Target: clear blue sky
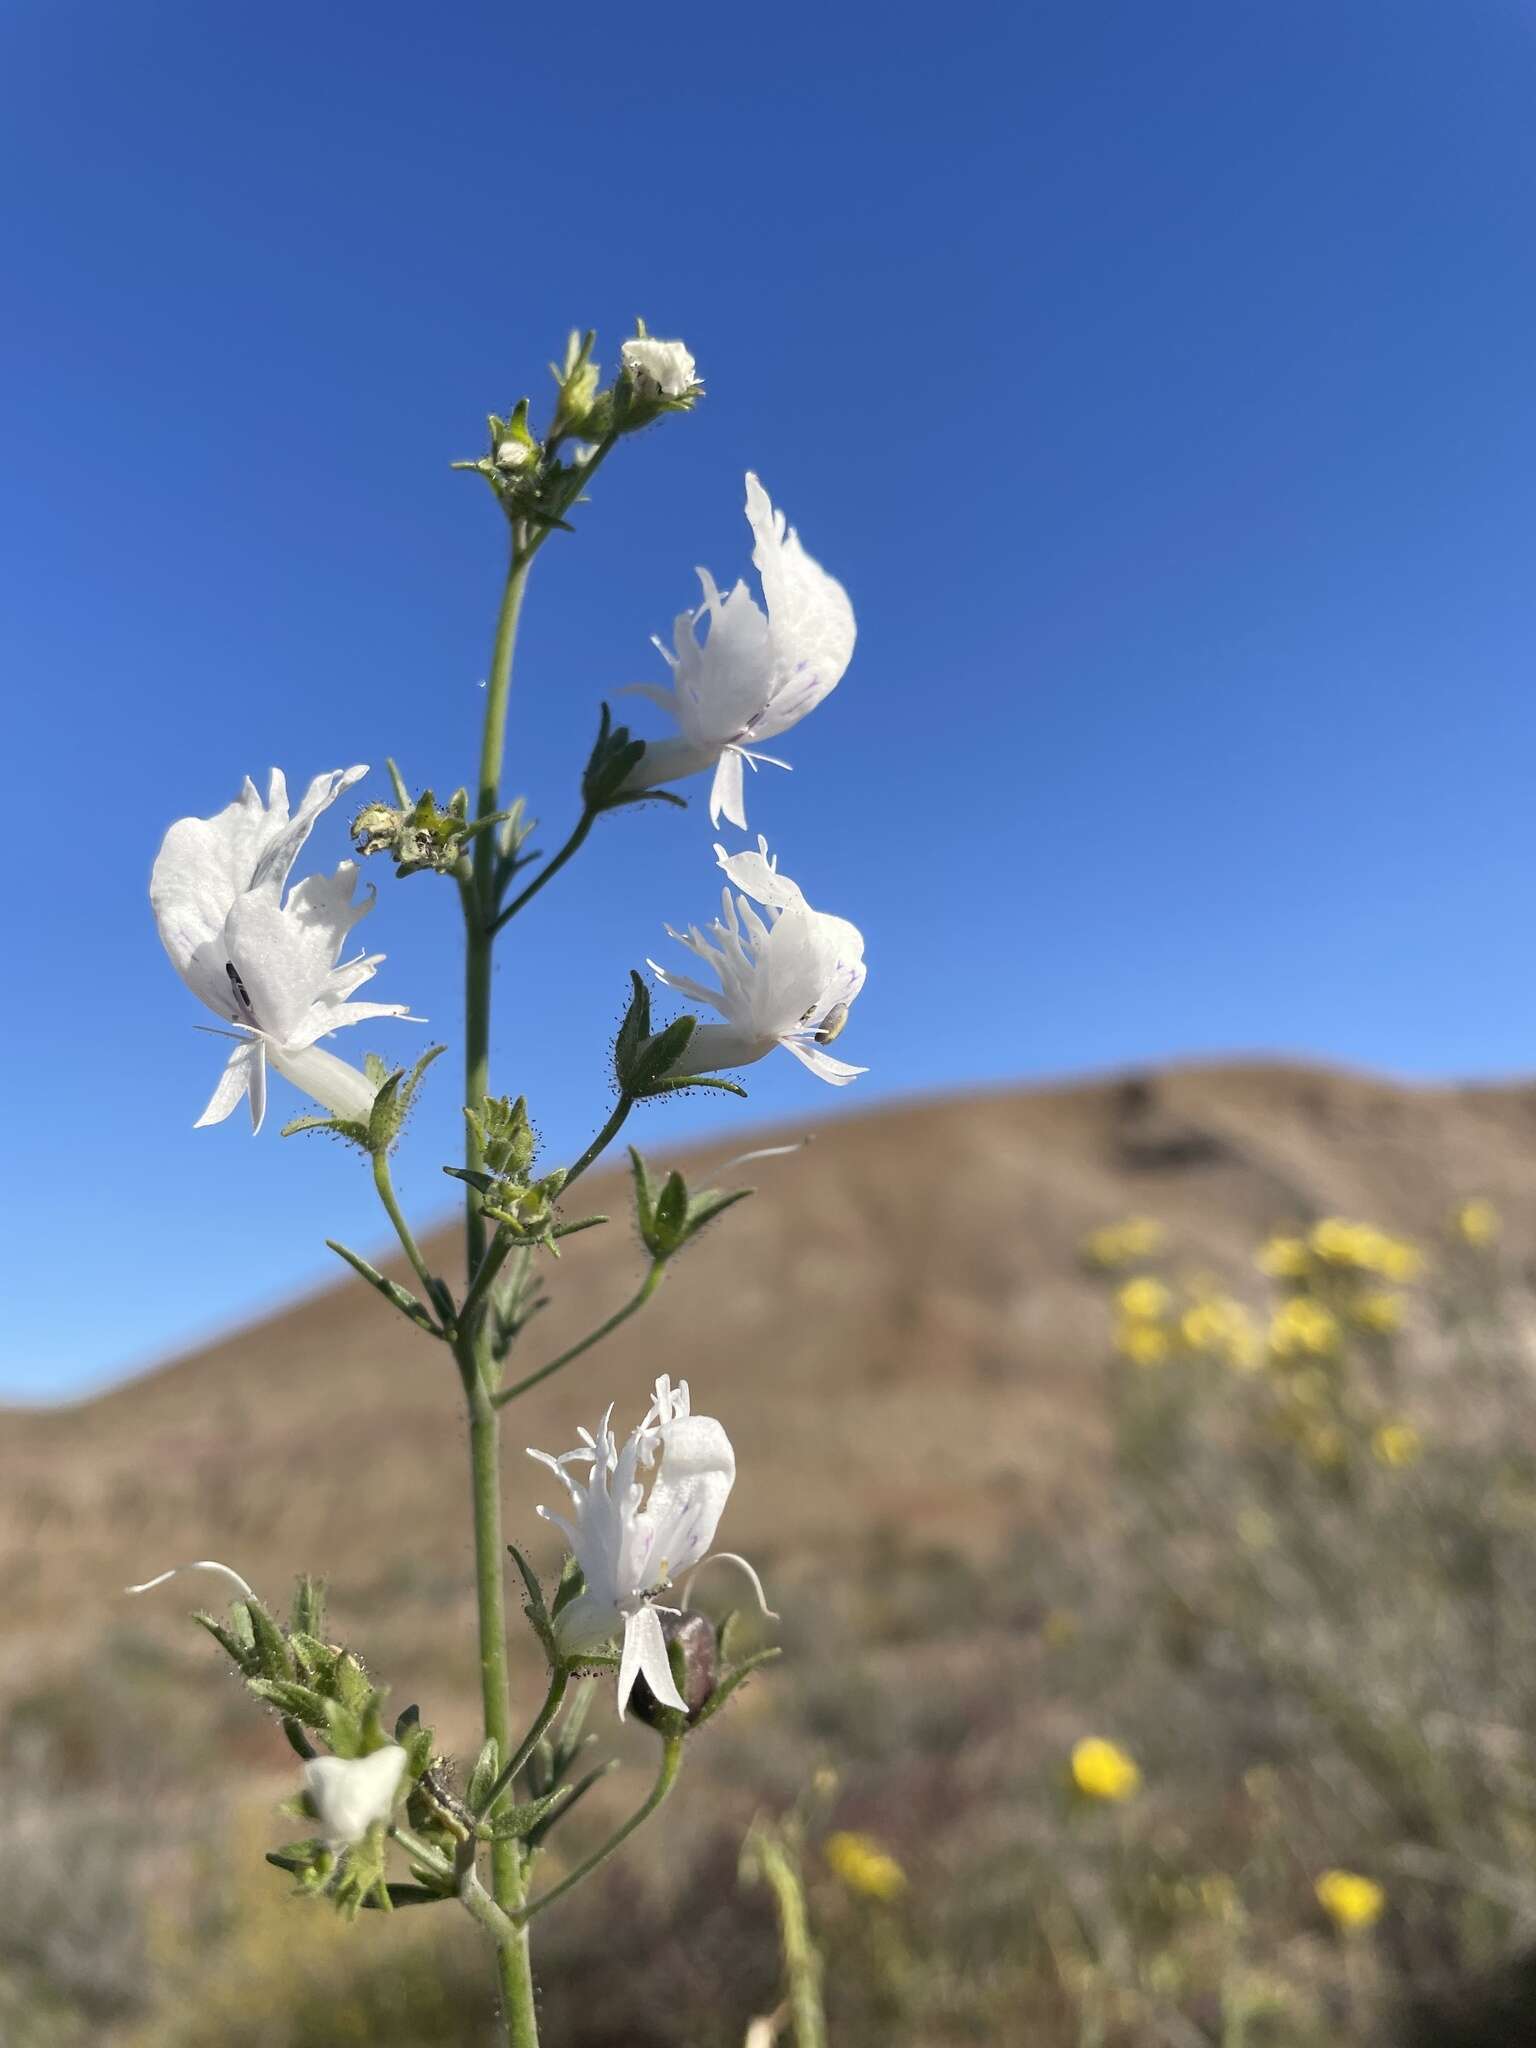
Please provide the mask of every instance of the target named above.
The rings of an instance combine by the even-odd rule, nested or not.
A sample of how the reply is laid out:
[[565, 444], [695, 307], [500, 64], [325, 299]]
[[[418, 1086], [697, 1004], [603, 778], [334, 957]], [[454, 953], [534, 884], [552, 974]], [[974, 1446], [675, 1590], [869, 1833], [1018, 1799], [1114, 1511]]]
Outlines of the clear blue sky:
[[[639, 1125], [656, 1151], [699, 1128], [790, 1116], [813, 1128], [851, 1102], [1182, 1053], [1275, 1049], [1434, 1077], [1524, 1070], [1536, 1045], [1531, 856], [1536, 618], [1536, 11], [1513, 0], [973, 6], [563, 9], [16, 0], [0, 24], [5, 558], [11, 992], [5, 1013], [7, 1313], [0, 1395], [40, 1399], [95, 1383], [326, 1275], [325, 1233], [379, 1243], [361, 1166], [332, 1145], [192, 1127], [221, 1058], [155, 941], [144, 885], [163, 828], [280, 762], [293, 777], [391, 752], [441, 790], [470, 775], [503, 535], [487, 491], [446, 464], [480, 450], [484, 412], [535, 390], [570, 324], [596, 324], [607, 361], [635, 316], [692, 344], [710, 391], [698, 413], [629, 444], [539, 566], [517, 680], [511, 778], [559, 834], [602, 693], [662, 673], [647, 638], [691, 598], [693, 564], [745, 568], [740, 475], [751, 464], [856, 599], [861, 639], [848, 677], [751, 788], [752, 813], [814, 900], [864, 927], [872, 972], [841, 1051], [872, 1071], [841, 1099], [784, 1057], [750, 1071], [751, 1105], [685, 1104]], [[629, 968], [714, 901], [708, 820], [698, 806], [610, 819], [521, 929], [499, 978], [498, 1077], [530, 1093], [556, 1156], [605, 1114], [604, 1060]], [[458, 1044], [452, 892], [376, 866], [381, 902], [364, 935], [391, 956], [370, 994], [408, 1001]], [[447, 1064], [404, 1156], [405, 1196], [420, 1214], [442, 1207], [459, 1114]], [[384, 1023], [341, 1049], [414, 1053], [430, 1034]], [[313, 852], [345, 850], [335, 816]]]

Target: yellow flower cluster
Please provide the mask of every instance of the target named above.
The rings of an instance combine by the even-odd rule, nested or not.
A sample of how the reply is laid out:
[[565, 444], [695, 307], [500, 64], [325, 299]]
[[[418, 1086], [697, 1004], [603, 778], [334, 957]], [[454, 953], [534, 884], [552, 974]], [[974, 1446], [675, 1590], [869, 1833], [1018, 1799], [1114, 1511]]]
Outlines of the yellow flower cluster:
[[1165, 1236], [1162, 1226], [1151, 1218], [1132, 1217], [1090, 1233], [1082, 1245], [1082, 1255], [1087, 1263], [1102, 1270], [1116, 1270], [1157, 1255], [1164, 1246]]
[[1401, 1469], [1417, 1464], [1422, 1454], [1422, 1441], [1419, 1431], [1410, 1424], [1400, 1421], [1388, 1421], [1378, 1426], [1373, 1433], [1371, 1443], [1372, 1453], [1380, 1463], [1390, 1468]]
[[1300, 1282], [1312, 1278], [1318, 1269], [1371, 1275], [1400, 1284], [1414, 1280], [1422, 1270], [1423, 1256], [1417, 1247], [1370, 1224], [1331, 1216], [1318, 1222], [1306, 1235], [1278, 1234], [1271, 1237], [1256, 1255], [1260, 1269], [1269, 1277]]
[[1298, 1294], [1284, 1300], [1271, 1318], [1268, 1335], [1270, 1352], [1278, 1359], [1305, 1357], [1330, 1357], [1338, 1351], [1341, 1335], [1339, 1321], [1331, 1309], [1311, 1296]]
[[1116, 1350], [1138, 1367], [1160, 1366], [1178, 1353], [1212, 1356], [1239, 1370], [1249, 1370], [1259, 1361], [1260, 1345], [1251, 1315], [1239, 1301], [1209, 1289], [1190, 1289], [1182, 1304], [1164, 1282], [1147, 1274], [1125, 1282], [1116, 1292], [1117, 1323], [1115, 1341]]
[[899, 1898], [907, 1887], [907, 1877], [901, 1865], [870, 1836], [852, 1831], [837, 1831], [828, 1835], [823, 1845], [823, 1854], [831, 1871], [849, 1891], [887, 1903]]
[[1354, 1933], [1370, 1929], [1380, 1918], [1386, 1906], [1386, 1896], [1382, 1887], [1368, 1877], [1342, 1869], [1331, 1869], [1322, 1873], [1315, 1882], [1314, 1891], [1320, 1905], [1337, 1927], [1343, 1932]]
[[1076, 1743], [1071, 1753], [1070, 1766], [1072, 1781], [1078, 1792], [1088, 1799], [1111, 1803], [1122, 1803], [1134, 1797], [1141, 1785], [1141, 1772], [1134, 1760], [1114, 1743], [1101, 1738], [1084, 1738]]
[[1502, 1220], [1496, 1207], [1485, 1198], [1473, 1198], [1462, 1203], [1454, 1213], [1452, 1221], [1455, 1232], [1467, 1244], [1478, 1249], [1486, 1248], [1498, 1240], [1502, 1227]]

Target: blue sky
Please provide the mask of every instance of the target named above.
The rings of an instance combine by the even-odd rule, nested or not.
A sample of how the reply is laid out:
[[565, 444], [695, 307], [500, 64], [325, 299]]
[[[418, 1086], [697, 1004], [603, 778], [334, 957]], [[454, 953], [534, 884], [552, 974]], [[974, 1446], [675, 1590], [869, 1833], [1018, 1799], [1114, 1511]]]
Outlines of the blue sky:
[[[891, 9], [525, 10], [485, 5], [220, 8], [19, 0], [0, 22], [5, 540], [13, 992], [5, 1012], [7, 1316], [0, 1397], [41, 1399], [85, 1388], [327, 1276], [324, 1234], [380, 1242], [363, 1170], [337, 1147], [193, 1126], [221, 1058], [155, 941], [144, 884], [165, 825], [226, 803], [244, 775], [398, 757], [416, 784], [470, 778], [503, 538], [488, 492], [447, 462], [480, 451], [484, 412], [536, 392], [569, 325], [597, 325], [606, 361], [635, 316], [693, 346], [709, 388], [699, 412], [629, 443], [537, 570], [517, 678], [509, 779], [560, 836], [603, 693], [663, 673], [647, 639], [691, 598], [693, 564], [746, 569], [740, 476], [752, 465], [857, 603], [861, 638], [849, 676], [751, 788], [751, 814], [813, 899], [864, 927], [872, 972], [841, 1051], [871, 1067], [852, 1102], [1166, 1056], [1255, 1050], [1317, 1055], [1429, 1078], [1527, 1069], [1536, 1026], [1530, 923], [1535, 580], [1536, 9], [1518, 4], [1050, 4]], [[605, 1060], [628, 969], [715, 900], [708, 820], [698, 805], [612, 818], [520, 927], [498, 978], [497, 1078], [530, 1094], [555, 1158], [606, 1113]], [[432, 1019], [355, 1036], [403, 1057], [458, 1028], [455, 904], [447, 887], [381, 872], [368, 941], [391, 956], [372, 990]], [[813, 1129], [850, 1103], [781, 1057], [751, 1070], [749, 1106], [695, 1100], [647, 1115], [638, 1136], [659, 1153], [697, 1130], [787, 1117]], [[403, 1157], [404, 1195], [419, 1215], [443, 1208], [459, 1113], [447, 1063]], [[311, 850], [329, 863], [346, 849], [335, 815]]]

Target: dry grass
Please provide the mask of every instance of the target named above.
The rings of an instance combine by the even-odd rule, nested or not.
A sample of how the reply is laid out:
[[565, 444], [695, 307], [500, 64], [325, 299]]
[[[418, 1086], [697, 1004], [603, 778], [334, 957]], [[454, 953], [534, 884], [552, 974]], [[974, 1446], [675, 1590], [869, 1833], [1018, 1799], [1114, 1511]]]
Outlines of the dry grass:
[[[1536, 1123], [1528, 1091], [1423, 1091], [1297, 1069], [1217, 1069], [882, 1113], [838, 1124], [688, 1256], [639, 1330], [527, 1403], [527, 1440], [560, 1443], [609, 1389], [636, 1392], [658, 1366], [690, 1377], [732, 1429], [743, 1467], [726, 1532], [767, 1567], [788, 1653], [706, 1735], [648, 1844], [540, 1928], [546, 2037], [563, 2046], [733, 2043], [777, 1997], [770, 1903], [734, 1882], [737, 1850], [755, 1811], [788, 1809], [823, 1764], [839, 1784], [817, 1824], [872, 1836], [907, 1873], [899, 1899], [861, 1896], [807, 1851], [835, 2042], [1302, 2048], [1400, 2034], [1415, 2003], [1447, 2044], [1481, 1998], [1513, 1998], [1536, 1907], [1536, 1588], [1524, 1453], [1535, 1443], [1528, 1255], [1536, 1229], [1524, 1160]], [[461, 1749], [472, 1737], [468, 1569], [455, 1392], [431, 1351], [363, 1292], [340, 1289], [79, 1410], [9, 1418], [0, 1445], [0, 1549], [9, 1614], [0, 1663], [0, 2038], [28, 2046], [490, 2042], [484, 1958], [447, 1908], [338, 1928], [259, 1861], [291, 1779], [280, 1740], [177, 1609], [123, 1608], [117, 1586], [184, 1555], [226, 1555], [273, 1594], [302, 1566], [330, 1572], [336, 1626]], [[1505, 1214], [1504, 1252], [1438, 1265], [1400, 1339], [1350, 1343], [1363, 1409], [1413, 1413], [1426, 1455], [1392, 1470], [1352, 1439], [1346, 1484], [1275, 1435], [1274, 1376], [1184, 1357], [1154, 1375], [1111, 1360], [1107, 1283], [1076, 1256], [1085, 1232], [1133, 1209], [1164, 1220], [1177, 1257], [1260, 1306], [1251, 1250], [1270, 1226], [1344, 1209], [1427, 1239], [1466, 1194], [1491, 1194]], [[531, 1364], [625, 1291], [637, 1260], [618, 1227], [567, 1254], [566, 1299], [533, 1327]], [[1144, 1789], [1122, 1808], [1068, 1798], [1064, 1760], [1082, 1733], [1108, 1734], [1137, 1756]], [[1376, 1876], [1390, 1901], [1377, 1930], [1347, 1942], [1327, 1925], [1311, 1883], [1331, 1863]], [[623, 1772], [570, 1827], [586, 1843], [636, 1795], [651, 1738], [628, 1731]], [[324, 1449], [342, 1413], [363, 1427], [343, 1485]], [[529, 1491], [512, 1479], [509, 1532], [540, 1542]]]

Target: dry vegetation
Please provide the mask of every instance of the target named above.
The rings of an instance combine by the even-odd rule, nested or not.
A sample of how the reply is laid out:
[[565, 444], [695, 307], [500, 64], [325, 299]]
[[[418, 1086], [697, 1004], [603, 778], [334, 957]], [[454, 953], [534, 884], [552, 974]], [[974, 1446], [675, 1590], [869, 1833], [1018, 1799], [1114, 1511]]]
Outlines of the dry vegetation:
[[[811, 1153], [761, 1168], [761, 1191], [690, 1252], [645, 1318], [521, 1407], [528, 1442], [563, 1442], [599, 1401], [664, 1369], [691, 1378], [736, 1438], [743, 1469], [724, 1534], [761, 1564], [784, 1618], [785, 1657], [706, 1731], [652, 1837], [541, 1926], [542, 1997], [551, 2048], [732, 2044], [779, 1998], [775, 1920], [766, 1890], [737, 1882], [738, 1852], [755, 1813], [803, 1809], [811, 1907], [836, 2044], [1026, 2043], [1037, 2048], [1311, 2048], [1379, 2039], [1511, 2044], [1536, 2035], [1526, 1959], [1536, 1950], [1536, 1354], [1532, 1309], [1536, 1093], [1414, 1090], [1316, 1070], [1232, 1067], [890, 1110], [831, 1125]], [[450, 1908], [338, 1926], [261, 1862], [292, 1780], [284, 1748], [169, 1588], [158, 1607], [121, 1601], [120, 1584], [190, 1555], [226, 1556], [277, 1601], [298, 1569], [328, 1570], [334, 1626], [462, 1752], [472, 1747], [472, 1618], [455, 1387], [437, 1356], [363, 1290], [343, 1286], [78, 1410], [7, 1416], [1, 1440], [0, 2040], [23, 2047], [489, 2043], [483, 1959]], [[532, 1366], [626, 1296], [640, 1261], [620, 1225], [572, 1244], [558, 1300], [523, 1340]], [[583, 1845], [635, 1800], [653, 1738], [632, 1727], [617, 1744], [627, 1765], [570, 1825]], [[1088, 1735], [1118, 1744], [1141, 1772], [1122, 1800], [1072, 1788], [1068, 1760]], [[1082, 1255], [1089, 1234], [1134, 1213], [1158, 1220], [1164, 1248], [1124, 1243]], [[1474, 1242], [1452, 1220], [1468, 1197], [1491, 1199], [1503, 1232]], [[1380, 1888], [1345, 1896], [1331, 1920], [1314, 1887], [1334, 1867]], [[552, 1560], [515, 1474], [508, 1527]], [[1339, 1214], [1381, 1226], [1376, 1239], [1308, 1235]], [[1277, 1230], [1304, 1243], [1293, 1253], [1254, 1254]], [[1382, 1253], [1399, 1238], [1423, 1249], [1420, 1268]]]

